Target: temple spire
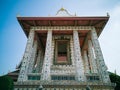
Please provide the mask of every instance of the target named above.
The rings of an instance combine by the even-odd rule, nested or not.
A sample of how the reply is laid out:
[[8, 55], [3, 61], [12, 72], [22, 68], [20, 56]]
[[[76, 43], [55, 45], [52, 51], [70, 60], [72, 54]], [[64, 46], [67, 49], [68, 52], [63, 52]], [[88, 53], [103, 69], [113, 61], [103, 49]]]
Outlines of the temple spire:
[[62, 7], [57, 11], [56, 16], [63, 17], [63, 16], [68, 17], [73, 16], [75, 15], [71, 15], [65, 8]]

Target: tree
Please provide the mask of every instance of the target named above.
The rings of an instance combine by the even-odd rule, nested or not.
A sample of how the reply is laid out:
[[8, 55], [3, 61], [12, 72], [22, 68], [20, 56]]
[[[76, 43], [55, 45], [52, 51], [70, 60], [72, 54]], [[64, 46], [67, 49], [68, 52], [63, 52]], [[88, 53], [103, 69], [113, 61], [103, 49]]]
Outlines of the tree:
[[13, 90], [14, 88], [13, 80], [8, 76], [0, 76], [0, 89], [3, 90]]
[[109, 74], [110, 78], [110, 79], [112, 83], [116, 83], [116, 85], [115, 90], [120, 90], [120, 76], [119, 76], [115, 74], [110, 72], [110, 76]]

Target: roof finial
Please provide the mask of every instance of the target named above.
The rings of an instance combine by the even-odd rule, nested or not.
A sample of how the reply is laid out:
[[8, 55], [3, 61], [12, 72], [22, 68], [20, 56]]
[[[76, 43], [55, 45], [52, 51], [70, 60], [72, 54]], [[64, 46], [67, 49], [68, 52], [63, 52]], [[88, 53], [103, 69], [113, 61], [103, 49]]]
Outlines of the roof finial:
[[76, 17], [76, 13], [75, 11], [75, 15]]
[[60, 10], [63, 11], [65, 10], [63, 6], [62, 6]]
[[20, 15], [21, 14], [17, 13], [17, 17], [20, 17]]
[[116, 68], [114, 72], [116, 76], [117, 72], [116, 74]]
[[69, 14], [67, 10], [62, 7], [57, 11], [56, 16], [73, 16]]
[[18, 66], [17, 63], [15, 68], [16, 70]]
[[51, 16], [49, 13], [48, 16]]
[[107, 11], [107, 16], [110, 17], [109, 13]]

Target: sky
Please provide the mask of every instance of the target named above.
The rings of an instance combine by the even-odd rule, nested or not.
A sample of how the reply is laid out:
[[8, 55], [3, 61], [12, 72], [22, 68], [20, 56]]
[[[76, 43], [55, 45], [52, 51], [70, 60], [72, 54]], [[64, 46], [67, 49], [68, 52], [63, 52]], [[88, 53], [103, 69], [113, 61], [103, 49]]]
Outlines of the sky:
[[14, 71], [16, 67], [16, 65], [18, 65], [21, 60], [24, 53], [25, 48], [27, 40], [27, 39], [22, 29], [17, 20], [17, 15], [28, 17], [29, 16], [37, 17], [42, 16], [55, 16], [56, 12], [62, 7], [63, 7], [68, 10], [68, 12], [71, 14], [75, 14], [75, 12], [77, 16], [106, 16], [108, 11], [109, 15], [110, 13], [110, 18], [104, 29], [99, 38], [99, 40], [103, 54], [105, 62], [108, 68], [108, 71], [115, 72], [115, 69], [118, 75], [120, 75], [120, 29], [120, 0], [0, 0], [0, 76], [6, 74], [11, 71]]

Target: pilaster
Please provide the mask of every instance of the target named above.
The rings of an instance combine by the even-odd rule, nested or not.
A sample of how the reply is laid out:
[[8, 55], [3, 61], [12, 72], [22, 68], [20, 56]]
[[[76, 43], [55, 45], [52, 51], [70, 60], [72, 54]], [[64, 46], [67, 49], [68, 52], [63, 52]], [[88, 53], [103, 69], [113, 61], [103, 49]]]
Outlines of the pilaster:
[[29, 62], [32, 51], [32, 46], [34, 41], [34, 37], [35, 33], [34, 30], [30, 30], [28, 38], [26, 47], [23, 58], [22, 59], [22, 64], [20, 70], [19, 76], [18, 77], [18, 81], [26, 81], [27, 79], [27, 74]]
[[40, 73], [40, 66], [41, 58], [40, 60], [41, 54], [41, 50], [38, 51], [38, 52], [36, 64], [35, 69], [34, 69], [36, 73]]
[[44, 59], [44, 53], [45, 52], [41, 51], [40, 58], [40, 65], [39, 68], [41, 74], [42, 72], [43, 65]]
[[31, 57], [30, 57], [28, 69], [28, 73], [32, 73], [33, 71], [34, 63], [36, 58], [37, 46], [37, 40], [35, 40], [33, 45]]
[[45, 54], [43, 67], [42, 74], [42, 78], [40, 79], [45, 80], [50, 80], [51, 79], [50, 74], [50, 69], [52, 56], [52, 30], [48, 30], [47, 37], [46, 45]]
[[71, 55], [72, 65], [75, 66], [75, 63], [74, 54], [73, 41], [73, 37], [71, 35], [70, 39], [70, 43]]
[[101, 76], [101, 78], [104, 84], [105, 83], [109, 83], [110, 82], [109, 75], [107, 71], [107, 67], [106, 67], [102, 53], [98, 39], [98, 38], [95, 28], [93, 27], [91, 31], [91, 37], [93, 44], [96, 58], [96, 62], [99, 69], [99, 72]]
[[84, 65], [85, 69], [85, 73], [90, 73], [88, 60], [87, 51], [85, 49], [83, 53], [85, 53], [83, 55], [84, 59], [84, 63], [85, 67]]
[[80, 43], [79, 42], [78, 31], [74, 30], [73, 32], [73, 36], [74, 48], [74, 54], [76, 67], [76, 80], [81, 81], [85, 81], [84, 69], [83, 64], [82, 58], [81, 55]]
[[53, 65], [54, 55], [55, 45], [55, 41], [53, 37], [52, 42], [52, 56], [51, 65]]
[[97, 73], [97, 68], [95, 59], [93, 51], [93, 48], [91, 40], [88, 40], [88, 47], [89, 59], [91, 67], [91, 72], [93, 73]]

